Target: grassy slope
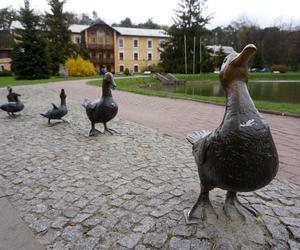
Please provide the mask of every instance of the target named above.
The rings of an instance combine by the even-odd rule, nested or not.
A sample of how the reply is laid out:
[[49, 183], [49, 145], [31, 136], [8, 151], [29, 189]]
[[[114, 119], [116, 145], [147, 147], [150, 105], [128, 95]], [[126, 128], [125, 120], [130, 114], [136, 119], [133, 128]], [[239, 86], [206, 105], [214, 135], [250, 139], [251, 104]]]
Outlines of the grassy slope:
[[[249, 73], [249, 80], [300, 80], [300, 72], [291, 72], [279, 74], [269, 73], [271, 72], [267, 72], [265, 73]], [[203, 74], [186, 74], [188, 75], [182, 74], [175, 74], [178, 79], [190, 81], [201, 80], [208, 80], [219, 81], [219, 75], [215, 73], [207, 73]]]
[[[138, 84], [154, 84], [160, 82], [157, 80], [152, 78], [146, 77], [141, 78], [136, 78], [116, 79], [117, 89], [145, 95], [165, 97], [174, 98], [178, 98], [194, 100], [198, 100], [205, 101], [211, 103], [215, 103], [224, 105], [225, 101], [225, 97], [205, 96], [194, 96], [186, 95], [182, 93], [176, 93], [170, 92], [139, 87]], [[288, 112], [298, 114], [300, 114], [300, 104], [279, 103], [263, 101], [255, 101], [256, 107], [260, 109], [271, 110], [283, 112]], [[99, 80], [97, 81], [90, 81], [87, 83], [99, 86]], [[209, 74], [204, 77], [210, 77], [204, 80], [216, 80], [211, 78], [212, 76]], [[298, 78], [300, 80], [300, 73]]]

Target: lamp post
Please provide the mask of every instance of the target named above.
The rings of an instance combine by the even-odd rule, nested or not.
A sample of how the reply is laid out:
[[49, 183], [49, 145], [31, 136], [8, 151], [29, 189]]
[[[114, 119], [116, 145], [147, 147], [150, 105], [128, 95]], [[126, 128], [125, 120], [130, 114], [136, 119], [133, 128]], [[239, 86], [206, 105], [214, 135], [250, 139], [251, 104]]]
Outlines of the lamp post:
[[186, 49], [187, 51], [186, 39], [186, 35], [184, 35], [184, 47], [185, 61], [185, 74], [187, 74], [187, 52]]
[[195, 55], [196, 57], [195, 53], [196, 41], [196, 37], [194, 36], [193, 42], [194, 40], [193, 49], [193, 74], [195, 74]]
[[199, 56], [200, 69], [200, 73], [202, 73], [202, 45], [201, 36], [200, 38], [200, 48], [199, 52], [200, 50], [199, 54], [200, 58]]

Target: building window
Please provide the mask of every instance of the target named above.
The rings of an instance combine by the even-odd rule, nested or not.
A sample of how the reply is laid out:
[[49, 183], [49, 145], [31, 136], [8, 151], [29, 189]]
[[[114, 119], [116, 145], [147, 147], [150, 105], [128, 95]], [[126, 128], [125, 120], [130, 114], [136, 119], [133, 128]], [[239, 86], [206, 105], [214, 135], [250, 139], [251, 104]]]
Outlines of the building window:
[[91, 56], [92, 58], [96, 57], [96, 52], [94, 51], [92, 51]]
[[147, 40], [147, 47], [148, 49], [152, 49], [153, 46], [152, 41], [153, 40]]
[[91, 38], [91, 44], [96, 44], [96, 39], [95, 38]]
[[81, 42], [81, 36], [76, 36], [75, 38], [75, 42], [76, 44], [80, 44]]
[[147, 60], [150, 61], [152, 60], [152, 54], [153, 53], [149, 52], [147, 54]]
[[136, 60], [139, 60], [139, 56], [138, 52], [134, 52], [133, 56], [134, 58], [132, 59]]
[[110, 36], [106, 36], [106, 44], [108, 44], [108, 46], [111, 42]]
[[138, 65], [134, 65], [134, 71], [135, 73], [139, 72], [139, 66]]
[[119, 38], [118, 42], [119, 40], [119, 48], [124, 48], [124, 39], [123, 38]]
[[119, 60], [124, 60], [124, 52], [119, 52]]
[[124, 72], [124, 65], [120, 65], [120, 72]]
[[133, 39], [133, 46], [134, 48], [138, 48], [139, 46], [139, 40], [137, 39]]

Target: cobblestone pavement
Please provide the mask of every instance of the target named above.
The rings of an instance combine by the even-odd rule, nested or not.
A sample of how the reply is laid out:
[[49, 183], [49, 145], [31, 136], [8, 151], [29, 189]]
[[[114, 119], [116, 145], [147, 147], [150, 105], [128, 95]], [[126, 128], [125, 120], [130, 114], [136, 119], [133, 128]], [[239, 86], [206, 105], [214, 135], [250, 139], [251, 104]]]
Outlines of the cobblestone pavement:
[[[213, 130], [218, 127], [223, 117], [225, 107], [191, 101], [138, 95], [131, 93], [116, 91], [113, 94], [119, 105], [119, 117], [124, 119], [142, 124], [147, 127], [158, 129], [162, 133], [170, 135], [180, 139], [185, 140], [187, 133], [204, 129]], [[300, 119], [296, 118], [267, 114], [263, 114], [266, 120], [269, 124], [276, 144], [280, 159], [280, 168], [277, 176], [282, 179], [287, 179], [295, 184], [300, 185], [300, 154], [298, 153], [300, 149]], [[72, 99], [82, 102], [85, 97], [95, 98], [99, 96], [100, 90], [94, 86], [87, 85], [82, 81], [67, 82], [49, 85], [49, 88], [59, 91], [60, 87], [65, 87]]]
[[[48, 109], [51, 102], [58, 103], [58, 92], [51, 91], [46, 84], [27, 87], [15, 87], [25, 103], [25, 109], [17, 119], [9, 119], [4, 112], [0, 112], [0, 156], [0, 187], [18, 213], [35, 234], [37, 240], [49, 249], [234, 249], [300, 249], [300, 209], [299, 186], [280, 180], [275, 180], [265, 188], [255, 192], [240, 194], [241, 201], [254, 207], [261, 215], [257, 218], [248, 218], [245, 222], [236, 213], [232, 221], [225, 218], [222, 208], [225, 199], [224, 192], [217, 189], [211, 192], [211, 199], [219, 217], [218, 221], [211, 213], [206, 222], [187, 226], [183, 216], [183, 209], [190, 207], [199, 195], [199, 181], [195, 164], [191, 152], [191, 147], [187, 142], [164, 134], [159, 131], [127, 120], [120, 116], [108, 124], [121, 133], [112, 136], [104, 134], [92, 139], [87, 136], [90, 126], [83, 109], [78, 102], [68, 99], [69, 113], [66, 118], [70, 123], [59, 122], [52, 126], [47, 126], [47, 121], [38, 114]], [[0, 89], [0, 96], [6, 96], [6, 89]]]

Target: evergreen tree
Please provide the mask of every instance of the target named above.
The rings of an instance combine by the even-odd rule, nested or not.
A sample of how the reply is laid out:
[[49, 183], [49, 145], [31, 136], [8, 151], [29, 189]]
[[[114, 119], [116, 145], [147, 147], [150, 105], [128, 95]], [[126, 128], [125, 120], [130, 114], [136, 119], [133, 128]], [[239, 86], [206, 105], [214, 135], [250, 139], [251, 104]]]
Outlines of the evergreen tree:
[[263, 69], [264, 67], [264, 63], [262, 54], [260, 49], [258, 49], [253, 59], [252, 64], [252, 68]]
[[174, 24], [167, 30], [170, 37], [168, 40], [163, 46], [161, 57], [162, 61], [162, 65], [167, 72], [185, 73], [185, 56], [184, 37], [186, 37], [187, 72], [192, 72], [193, 65], [194, 45], [194, 36], [196, 40], [195, 47], [195, 71], [199, 72], [200, 68], [208, 68], [203, 65], [208, 62], [204, 61], [203, 55], [207, 55], [205, 47], [202, 42], [202, 65], [200, 65], [200, 37], [202, 41], [207, 32], [205, 26], [209, 21], [211, 17], [203, 17], [202, 12], [205, 4], [207, 0], [182, 0], [179, 4], [181, 9], [176, 11], [176, 18], [174, 18]]
[[63, 12], [63, 6], [66, 2], [65, 0], [59, 1], [61, 0], [49, 0], [49, 4], [51, 8], [51, 13], [46, 13], [45, 20], [46, 27], [47, 31], [49, 44], [50, 62], [50, 66], [51, 70], [54, 75], [58, 73], [59, 67], [60, 64], [64, 64], [71, 52], [70, 49], [72, 47], [71, 43], [70, 32], [68, 29], [69, 24], [68, 23], [68, 14]]
[[16, 11], [12, 9], [9, 7], [5, 8], [0, 9], [0, 30], [4, 30], [5, 31], [10, 29], [11, 24], [14, 19], [16, 19]]
[[120, 22], [119, 26], [124, 27], [134, 27], [134, 25], [132, 23], [131, 19], [127, 17], [125, 19]]
[[34, 14], [32, 9], [30, 9], [30, 5], [28, 0], [24, 0], [25, 7], [20, 9], [18, 20], [19, 20], [23, 28], [15, 30], [15, 37], [14, 46], [12, 54], [12, 69], [17, 79], [36, 79], [49, 78], [50, 74], [49, 69], [49, 58], [47, 41], [39, 27], [39, 17]]

